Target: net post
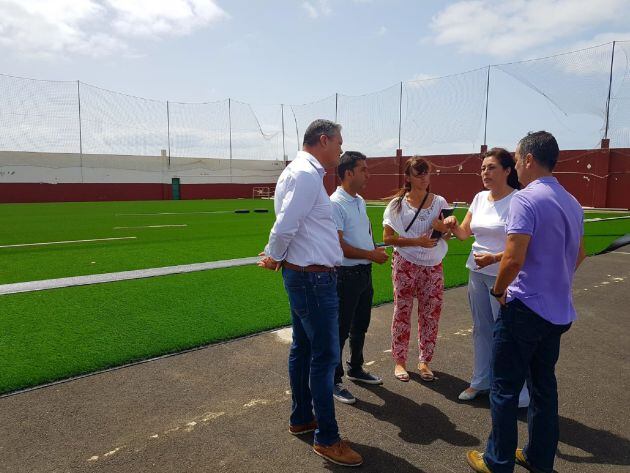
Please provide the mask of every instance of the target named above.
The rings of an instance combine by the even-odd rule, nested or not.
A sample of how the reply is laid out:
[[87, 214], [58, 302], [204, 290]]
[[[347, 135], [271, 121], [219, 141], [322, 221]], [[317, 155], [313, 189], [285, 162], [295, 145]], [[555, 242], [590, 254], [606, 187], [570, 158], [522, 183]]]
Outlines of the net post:
[[283, 162], [286, 162], [287, 154], [286, 156], [285, 139], [285, 133], [284, 112], [284, 106], [285, 105], [281, 104], [281, 113], [282, 133], [282, 140], [283, 158]]
[[291, 109], [293, 116], [295, 125], [296, 135], [296, 139], [297, 147], [296, 152], [299, 151], [300, 147], [299, 131], [298, 127], [297, 118], [293, 109], [293, 107], [291, 107]]
[[612, 79], [614, 62], [614, 58], [616, 41], [612, 41], [612, 49], [610, 66], [609, 85], [606, 106], [605, 130], [604, 139], [608, 138], [609, 121], [610, 107], [611, 91], [612, 85]]
[[[398, 138], [398, 150], [401, 150], [401, 139], [402, 117], [402, 103], [403, 87], [403, 83], [401, 80], [400, 84], [399, 105], [399, 117]], [[402, 150], [400, 155], [402, 156]]]
[[[489, 95], [490, 73], [490, 66], [491, 68], [490, 64], [487, 69], [486, 93], [485, 108], [484, 131], [484, 135], [483, 144], [486, 148], [487, 150], [487, 129], [488, 111]], [[484, 152], [486, 151], [482, 151], [482, 153]]]
[[80, 81], [77, 80], [77, 87], [78, 109], [79, 135], [79, 146], [80, 162], [81, 182], [83, 183], [84, 179], [83, 170], [83, 158], [82, 135], [82, 130], [81, 107], [80, 85]]
[[167, 119], [167, 151], [168, 153], [167, 158], [168, 168], [170, 168], [171, 164], [171, 156], [170, 135], [170, 115], [169, 102], [167, 99], [166, 103]]
[[229, 174], [230, 182], [232, 182], [232, 134], [231, 111], [231, 98], [228, 98], [228, 111], [229, 133]]

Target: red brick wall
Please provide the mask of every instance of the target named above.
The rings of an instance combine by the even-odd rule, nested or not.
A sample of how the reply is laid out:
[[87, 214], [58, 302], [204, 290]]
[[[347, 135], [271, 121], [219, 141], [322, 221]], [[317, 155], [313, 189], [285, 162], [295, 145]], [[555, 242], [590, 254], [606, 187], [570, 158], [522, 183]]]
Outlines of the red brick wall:
[[[105, 184], [91, 183], [82, 184], [78, 183], [53, 184], [35, 183], [8, 183], [0, 185], [0, 202], [5, 203], [67, 202], [94, 201], [123, 201], [146, 200], [170, 200], [172, 196], [171, 184], [150, 183], [146, 184], [122, 183], [109, 183]], [[180, 189], [181, 199], [252, 198], [253, 187], [270, 187], [270, 184], [181, 184]]]
[[[596, 149], [592, 150], [572, 150], [562, 151], [555, 171], [560, 182], [585, 206], [617, 208], [630, 208], [630, 149]], [[151, 183], [147, 184], [95, 184], [68, 184], [6, 183], [0, 185], [0, 203], [74, 201], [141, 200], [159, 200], [172, 198], [170, 184]], [[449, 202], [458, 201], [470, 202], [475, 194], [482, 189], [479, 173], [481, 162], [480, 153], [424, 157], [436, 165], [431, 180], [431, 187], [433, 191], [444, 196]], [[383, 199], [392, 195], [402, 184], [402, 169], [408, 156], [396, 157], [377, 157], [369, 159], [368, 164], [371, 176], [368, 186], [361, 195], [370, 200]], [[253, 187], [264, 186], [270, 188], [270, 184], [181, 184], [181, 199], [244, 198], [251, 198]], [[327, 173], [324, 182], [327, 189], [331, 194], [339, 183], [335, 169]]]

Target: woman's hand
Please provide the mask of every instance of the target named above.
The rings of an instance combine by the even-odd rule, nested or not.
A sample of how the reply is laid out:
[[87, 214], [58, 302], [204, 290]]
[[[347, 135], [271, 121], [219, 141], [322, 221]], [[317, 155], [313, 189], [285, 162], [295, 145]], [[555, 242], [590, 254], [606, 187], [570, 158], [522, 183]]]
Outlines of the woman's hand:
[[444, 225], [446, 225], [449, 229], [453, 229], [454, 227], [458, 226], [458, 222], [456, 217], [454, 216], [449, 216], [443, 220]]
[[432, 223], [432, 228], [440, 232], [445, 233], [449, 231], [449, 227], [441, 220], [437, 217]]
[[436, 246], [438, 240], [425, 236], [421, 236], [414, 239], [416, 241], [416, 245], [413, 246], [418, 246], [426, 248], [431, 248]]
[[478, 268], [483, 268], [492, 264], [498, 262], [497, 255], [493, 254], [483, 253], [473, 253], [474, 261]]

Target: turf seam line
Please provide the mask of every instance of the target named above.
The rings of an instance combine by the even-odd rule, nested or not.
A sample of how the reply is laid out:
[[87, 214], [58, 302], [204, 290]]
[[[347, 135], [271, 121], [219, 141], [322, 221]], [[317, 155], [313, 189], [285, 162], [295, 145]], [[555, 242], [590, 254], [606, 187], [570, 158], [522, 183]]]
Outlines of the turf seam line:
[[218, 214], [233, 213], [233, 210], [225, 210], [223, 211], [206, 211], [184, 212], [170, 212], [148, 213], [118, 213], [114, 216], [149, 216], [172, 215], [186, 215], [209, 214]]
[[619, 217], [599, 218], [585, 219], [584, 221], [585, 223], [590, 222], [608, 221], [613, 220], [630, 219], [630, 216], [619, 216]]
[[17, 247], [40, 246], [44, 246], [60, 244], [82, 243], [85, 242], [94, 242], [105, 241], [120, 240], [137, 239], [137, 236], [127, 236], [125, 237], [117, 237], [94, 239], [71, 240], [65, 241], [44, 242], [34, 243], [14, 244], [4, 245], [0, 245], [0, 248], [13, 248]]
[[189, 225], [185, 224], [167, 224], [165, 225], [156, 225], [134, 226], [124, 226], [114, 227], [112, 228], [116, 230], [121, 229], [135, 229], [156, 228], [163, 228], [182, 227], [186, 227]]
[[255, 264], [259, 261], [260, 257], [242, 258], [172, 266], [108, 273], [25, 282], [15, 283], [0, 285], [0, 295], [39, 291], [60, 288], [104, 283], [163, 276], [168, 275], [234, 267]]

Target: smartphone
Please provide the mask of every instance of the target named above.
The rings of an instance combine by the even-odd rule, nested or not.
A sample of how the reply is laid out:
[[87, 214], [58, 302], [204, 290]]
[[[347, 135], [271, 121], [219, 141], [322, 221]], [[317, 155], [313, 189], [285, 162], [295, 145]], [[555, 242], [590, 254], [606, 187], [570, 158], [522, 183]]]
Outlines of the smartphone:
[[[442, 220], [452, 215], [454, 211], [454, 208], [443, 208], [440, 214], [440, 219]], [[438, 239], [442, 237], [442, 232], [435, 230], [433, 230], [430, 237], [432, 239]]]

